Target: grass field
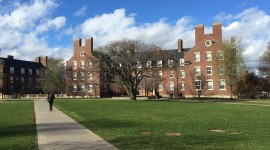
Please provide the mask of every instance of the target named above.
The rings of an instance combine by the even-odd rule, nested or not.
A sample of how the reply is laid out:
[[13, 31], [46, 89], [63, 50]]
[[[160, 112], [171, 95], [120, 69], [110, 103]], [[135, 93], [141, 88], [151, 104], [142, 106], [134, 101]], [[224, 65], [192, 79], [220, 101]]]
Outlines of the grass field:
[[[269, 149], [270, 145], [270, 121], [269, 117], [270, 113], [270, 101], [214, 102], [165, 101], [121, 101], [99, 100], [56, 100], [56, 106], [61, 110], [115, 146], [120, 149], [185, 149], [250, 149]], [[167, 133], [173, 133], [177, 136], [168, 136]], [[217, 132], [209, 131], [213, 130]]]
[[14, 100], [10, 101], [0, 101], [0, 149], [7, 150], [34, 150], [38, 149], [36, 133], [35, 117], [34, 110], [34, 106], [32, 101], [17, 101]]

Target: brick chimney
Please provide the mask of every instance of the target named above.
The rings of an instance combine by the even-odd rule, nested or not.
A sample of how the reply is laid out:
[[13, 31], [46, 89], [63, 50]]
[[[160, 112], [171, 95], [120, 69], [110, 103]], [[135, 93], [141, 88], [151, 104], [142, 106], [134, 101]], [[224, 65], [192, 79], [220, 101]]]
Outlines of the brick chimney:
[[222, 42], [222, 24], [219, 22], [215, 23], [213, 23], [212, 26], [213, 34], [213, 38], [219, 41], [220, 42]]
[[41, 56], [35, 58], [35, 62], [40, 63], [44, 66], [46, 67], [47, 65], [47, 61], [48, 57], [47, 56], [39, 57]]
[[200, 25], [195, 26], [195, 44], [196, 44], [200, 43], [203, 39], [204, 35], [204, 25], [202, 24], [198, 24]]
[[183, 48], [183, 44], [182, 39], [178, 39], [178, 52], [181, 52]]

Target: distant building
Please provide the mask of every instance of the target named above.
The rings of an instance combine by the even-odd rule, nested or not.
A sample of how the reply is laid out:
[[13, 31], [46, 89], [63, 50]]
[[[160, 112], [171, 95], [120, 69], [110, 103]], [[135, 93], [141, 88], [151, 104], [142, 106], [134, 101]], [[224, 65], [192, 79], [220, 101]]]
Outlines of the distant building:
[[47, 63], [47, 57], [39, 57], [35, 58], [35, 62], [20, 60], [16, 59], [15, 60], [13, 56], [10, 55], [6, 58], [0, 57], [0, 71], [1, 75], [0, 84], [0, 90], [1, 94], [7, 95], [14, 94], [30, 94], [39, 93], [42, 91], [38, 88], [38, 84], [36, 80], [39, 75], [40, 75], [41, 71], [42, 68], [46, 67]]
[[[197, 25], [195, 28], [195, 45], [191, 48], [183, 48], [183, 42], [180, 38], [177, 43], [178, 47], [177, 49], [163, 50], [164, 54], [170, 56], [168, 60], [164, 61], [152, 62], [149, 60], [146, 65], [151, 65], [156, 68], [160, 68], [160, 70], [155, 69], [155, 73], [151, 71], [147, 72], [153, 76], [142, 80], [138, 87], [138, 96], [153, 96], [158, 90], [160, 95], [165, 96], [169, 96], [171, 92], [178, 97], [193, 97], [200, 93], [202, 97], [228, 97], [230, 96], [228, 87], [226, 85], [225, 79], [222, 78], [222, 68], [218, 70], [215, 70], [214, 59], [218, 57], [223, 60], [223, 55], [221, 52], [220, 47], [222, 43], [222, 23], [213, 23], [212, 26], [213, 30], [213, 34], [204, 34], [204, 25]], [[93, 38], [87, 38], [84, 46], [81, 45], [81, 39], [74, 39], [74, 55], [66, 62], [67, 70], [67, 95], [72, 96], [78, 95], [81, 96], [113, 96], [122, 91], [121, 85], [115, 86], [106, 81], [106, 75], [105, 75], [94, 70], [98, 68], [93, 66], [97, 64], [93, 49]], [[157, 78], [153, 79], [155, 75]]]

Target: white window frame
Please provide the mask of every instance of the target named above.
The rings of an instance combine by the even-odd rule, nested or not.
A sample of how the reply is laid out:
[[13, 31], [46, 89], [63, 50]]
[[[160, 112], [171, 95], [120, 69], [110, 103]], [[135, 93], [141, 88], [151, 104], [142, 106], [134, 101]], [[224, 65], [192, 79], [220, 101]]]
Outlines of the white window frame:
[[168, 74], [169, 74], [169, 78], [174, 78], [174, 71], [169, 71]]
[[77, 80], [77, 72], [73, 72], [73, 80]]
[[21, 77], [21, 83], [24, 83], [24, 77]]
[[80, 80], [84, 80], [85, 75], [84, 72], [80, 72]]
[[158, 85], [158, 91], [162, 91], [163, 89], [163, 85], [164, 84], [160, 83]]
[[224, 60], [224, 55], [223, 51], [219, 50], [221, 51], [218, 51], [218, 59], [220, 60]]
[[89, 60], [88, 63], [88, 67], [91, 68], [93, 67], [93, 63], [92, 60]]
[[29, 75], [32, 75], [32, 69], [29, 69]]
[[82, 84], [81, 82], [80, 87], [80, 91], [83, 92], [85, 91], [85, 84]]
[[141, 61], [137, 61], [137, 68], [141, 68]]
[[21, 74], [25, 74], [25, 68], [21, 68]]
[[72, 89], [73, 92], [77, 92], [78, 88], [77, 89], [77, 84], [73, 84]]
[[185, 90], [185, 82], [183, 80], [180, 84], [180, 90], [183, 91]]
[[180, 76], [181, 78], [185, 78], [185, 70], [180, 70]]
[[[200, 62], [200, 52], [194, 52], [194, 61], [196, 62]], [[198, 56], [198, 57], [197, 58], [197, 56]]]
[[83, 68], [85, 67], [84, 61], [80, 61], [80, 67]]
[[178, 65], [182, 66], [185, 66], [185, 62], [184, 59], [181, 59], [179, 60], [180, 64]]
[[[226, 84], [225, 79], [220, 79], [219, 82], [219, 90], [226, 90]], [[221, 88], [221, 86], [224, 86], [224, 88]]]
[[73, 61], [72, 67], [74, 68], [72, 69], [77, 69], [77, 61]]
[[[195, 66], [194, 68], [195, 76], [200, 76], [201, 74], [201, 70], [200, 66]], [[198, 71], [200, 73], [197, 73], [197, 69]]]
[[[206, 81], [207, 85], [207, 90], [213, 90], [214, 86], [213, 88], [213, 80], [208, 80]], [[208, 87], [211, 86], [211, 88]], [[210, 83], [212, 84], [209, 84]]]
[[10, 67], [10, 73], [14, 73], [14, 67]]
[[152, 61], [147, 61], [146, 64], [147, 67], [151, 68], [152, 66]]
[[10, 76], [10, 83], [14, 83], [14, 79], [13, 76]]
[[88, 92], [93, 92], [93, 85], [92, 84], [88, 84]]
[[225, 69], [225, 67], [224, 66], [220, 66], [218, 67], [219, 71], [219, 75], [224, 75]]
[[158, 74], [159, 78], [163, 78], [163, 74], [162, 71], [158, 71]]
[[93, 76], [94, 75], [90, 72], [88, 72], [88, 79], [91, 80], [92, 80]]
[[40, 73], [39, 69], [36, 69], [36, 75], [40, 75]]
[[[212, 61], [212, 53], [213, 52], [210, 51], [206, 52], [206, 61]], [[210, 57], [207, 56], [210, 54]]]
[[[212, 75], [213, 69], [212, 71], [212, 66], [206, 66], [206, 74], [208, 75]], [[209, 71], [208, 69], [210, 68], [210, 71], [212, 73], [207, 72]]]
[[174, 61], [173, 59], [169, 59], [168, 61], [168, 65], [169, 67], [173, 67]]
[[157, 63], [157, 67], [162, 67], [162, 60], [158, 60]]
[[[201, 90], [201, 80], [195, 80], [195, 90]], [[196, 87], [199, 85], [199, 88]], [[198, 85], [196, 84], [199, 83]]]
[[170, 91], [174, 91], [174, 83], [173, 82], [169, 82], [169, 89]]

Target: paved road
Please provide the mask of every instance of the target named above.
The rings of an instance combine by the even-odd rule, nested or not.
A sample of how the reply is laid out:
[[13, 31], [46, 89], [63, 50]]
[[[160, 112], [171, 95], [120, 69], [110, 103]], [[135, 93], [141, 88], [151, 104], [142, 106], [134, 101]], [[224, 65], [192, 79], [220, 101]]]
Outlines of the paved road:
[[47, 101], [43, 100], [35, 100], [35, 106], [36, 120], [38, 140], [39, 150], [117, 150], [117, 148], [107, 142], [95, 134], [60, 111], [54, 107], [52, 112], [49, 111], [49, 105]]

